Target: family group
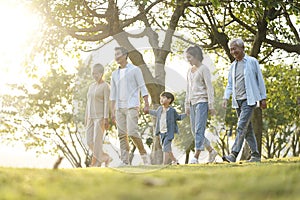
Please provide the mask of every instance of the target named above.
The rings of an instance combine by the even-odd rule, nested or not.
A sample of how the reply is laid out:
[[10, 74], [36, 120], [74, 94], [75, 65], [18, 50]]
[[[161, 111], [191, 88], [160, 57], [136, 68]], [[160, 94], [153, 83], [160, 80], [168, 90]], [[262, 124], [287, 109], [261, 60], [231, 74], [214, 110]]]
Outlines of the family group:
[[[156, 119], [155, 128], [155, 134], [160, 137], [163, 154], [163, 164], [179, 164], [176, 158], [172, 152], [172, 141], [174, 138], [174, 134], [179, 132], [176, 122], [190, 116], [191, 128], [195, 144], [195, 151], [194, 156], [190, 159], [190, 164], [197, 164], [201, 152], [207, 150], [209, 154], [208, 162], [214, 162], [218, 154], [205, 136], [205, 132], [208, 115], [215, 115], [214, 102], [214, 90], [211, 79], [211, 73], [208, 67], [203, 64], [203, 51], [198, 45], [188, 47], [185, 53], [190, 66], [187, 73], [187, 86], [185, 104], [185, 113], [179, 114], [171, 105], [175, 98], [173, 94], [169, 92], [162, 92], [160, 96], [160, 106], [155, 110], [149, 109], [148, 93], [142, 73], [140, 68], [128, 62], [128, 51], [123, 47], [115, 47], [115, 60], [119, 66], [112, 74], [111, 78], [110, 85], [103, 80], [104, 68], [101, 64], [97, 64], [92, 67], [92, 76], [95, 81], [89, 87], [87, 95], [87, 102], [85, 122], [86, 126], [86, 136], [87, 144], [93, 154], [91, 164], [92, 167], [99, 167], [104, 163], [106, 167], [113, 160], [103, 149], [103, 136], [104, 132], [109, 126], [109, 116], [117, 128], [120, 147], [120, 166], [130, 165], [129, 158], [129, 140], [131, 140], [138, 150], [142, 160], [145, 165], [150, 165], [150, 160], [138, 131], [138, 125], [140, 102], [140, 96], [144, 101], [143, 113], [153, 115]], [[249, 162], [261, 162], [261, 156], [258, 150], [257, 143], [250, 119], [254, 109], [258, 102], [261, 108], [266, 108], [266, 90], [261, 70], [258, 61], [254, 58], [245, 54], [244, 40], [237, 38], [229, 42], [230, 53], [235, 59], [230, 67], [228, 75], [228, 80], [223, 99], [223, 108], [226, 108], [228, 100], [232, 95], [232, 107], [235, 108], [238, 117], [236, 138], [231, 150], [230, 154], [222, 157], [225, 162], [235, 162], [238, 155], [241, 150], [244, 140], [248, 143], [251, 150], [251, 156]]]

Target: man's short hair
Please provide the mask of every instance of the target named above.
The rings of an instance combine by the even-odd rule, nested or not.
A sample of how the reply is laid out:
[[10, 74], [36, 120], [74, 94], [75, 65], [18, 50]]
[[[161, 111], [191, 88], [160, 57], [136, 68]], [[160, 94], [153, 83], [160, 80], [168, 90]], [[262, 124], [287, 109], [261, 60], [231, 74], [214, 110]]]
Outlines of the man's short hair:
[[229, 47], [233, 44], [234, 44], [240, 47], [244, 48], [244, 41], [240, 38], [235, 38], [229, 41]]
[[173, 94], [169, 92], [163, 92], [159, 95], [165, 97], [168, 99], [171, 99], [170, 104], [172, 104], [172, 102], [173, 102], [175, 98]]
[[114, 51], [115, 49], [115, 51], [120, 50], [122, 53], [122, 55], [126, 55], [127, 58], [128, 56], [128, 50], [126, 48], [122, 47], [115, 47]]

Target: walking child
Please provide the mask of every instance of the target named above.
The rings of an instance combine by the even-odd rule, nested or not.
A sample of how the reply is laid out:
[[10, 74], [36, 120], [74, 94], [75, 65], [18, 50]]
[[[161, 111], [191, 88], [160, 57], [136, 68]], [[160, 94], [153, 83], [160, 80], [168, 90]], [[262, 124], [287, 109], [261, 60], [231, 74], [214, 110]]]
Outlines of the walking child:
[[156, 118], [156, 128], [155, 133], [160, 136], [161, 146], [162, 144], [163, 156], [163, 165], [170, 164], [169, 160], [171, 159], [173, 165], [174, 164], [178, 164], [178, 162], [174, 155], [172, 151], [171, 145], [174, 138], [174, 133], [178, 133], [178, 129], [177, 120], [183, 120], [186, 116], [186, 114], [178, 114], [174, 108], [171, 105], [174, 100], [174, 96], [172, 93], [168, 92], [163, 92], [160, 96], [160, 102], [161, 106], [159, 106], [157, 110], [149, 110], [149, 114], [155, 116]]

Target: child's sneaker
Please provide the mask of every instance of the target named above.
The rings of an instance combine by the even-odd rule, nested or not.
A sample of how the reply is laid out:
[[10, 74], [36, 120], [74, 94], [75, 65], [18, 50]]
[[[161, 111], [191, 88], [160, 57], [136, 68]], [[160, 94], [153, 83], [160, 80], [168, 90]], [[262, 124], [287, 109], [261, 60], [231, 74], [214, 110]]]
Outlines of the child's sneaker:
[[212, 151], [209, 152], [209, 157], [208, 162], [210, 163], [214, 162], [217, 155], [217, 153], [213, 148]]

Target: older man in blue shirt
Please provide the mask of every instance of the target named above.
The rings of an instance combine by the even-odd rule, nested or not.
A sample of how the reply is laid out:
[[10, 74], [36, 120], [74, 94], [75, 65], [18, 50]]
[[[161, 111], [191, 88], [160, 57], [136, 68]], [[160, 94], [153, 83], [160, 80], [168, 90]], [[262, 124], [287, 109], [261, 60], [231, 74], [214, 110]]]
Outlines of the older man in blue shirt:
[[138, 123], [140, 100], [140, 92], [145, 102], [144, 112], [149, 112], [148, 93], [147, 88], [146, 88], [141, 70], [136, 66], [127, 62], [128, 52], [124, 47], [115, 47], [115, 59], [119, 65], [119, 68], [112, 73], [111, 83], [111, 90], [110, 97], [112, 109], [112, 119], [114, 123], [116, 123], [118, 131], [118, 135], [120, 142], [121, 158], [122, 162], [121, 162], [120, 166], [129, 164], [129, 147], [128, 136], [132, 140], [134, 144], [138, 149], [144, 164], [149, 164], [149, 159], [148, 157], [140, 136], [138, 132]]
[[237, 135], [230, 154], [223, 157], [223, 160], [229, 162], [235, 162], [243, 144], [245, 138], [248, 143], [251, 151], [251, 157], [249, 162], [261, 162], [261, 156], [258, 151], [257, 142], [253, 129], [251, 122], [251, 116], [255, 107], [258, 101], [262, 109], [266, 108], [266, 90], [261, 70], [258, 62], [255, 58], [245, 55], [244, 48], [244, 43], [242, 39], [234, 39], [229, 42], [230, 51], [231, 55], [236, 59], [231, 65], [230, 70], [228, 76], [228, 82], [225, 90], [224, 95], [223, 107], [226, 108], [228, 100], [232, 94], [232, 107], [236, 109], [238, 118], [237, 129]]

